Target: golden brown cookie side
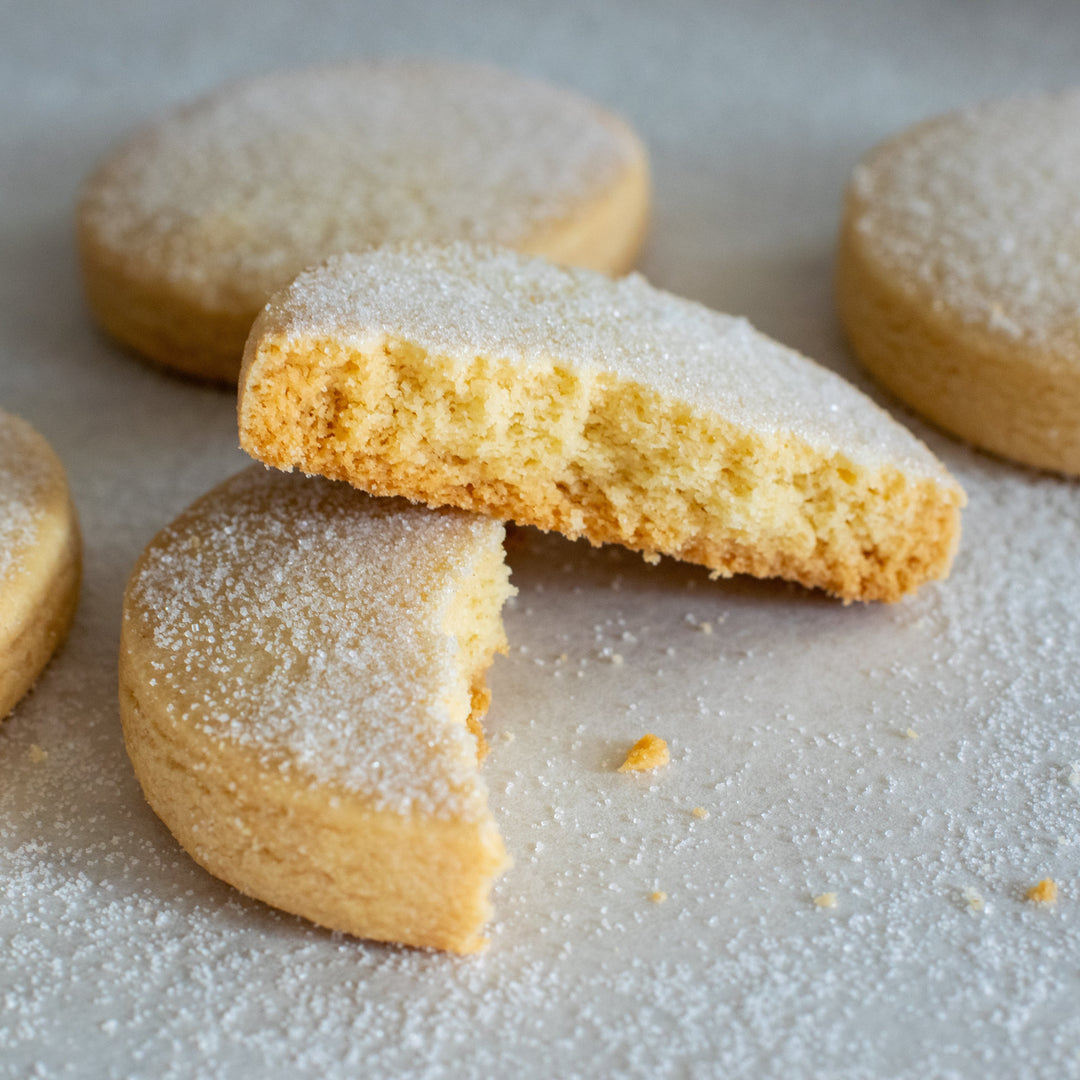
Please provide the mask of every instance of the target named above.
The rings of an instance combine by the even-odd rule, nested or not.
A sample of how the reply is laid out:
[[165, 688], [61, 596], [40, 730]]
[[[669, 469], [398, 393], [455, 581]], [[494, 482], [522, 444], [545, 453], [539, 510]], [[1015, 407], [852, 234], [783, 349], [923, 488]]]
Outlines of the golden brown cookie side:
[[836, 269], [836, 294], [840, 319], [858, 359], [886, 387], [939, 427], [984, 449], [1021, 463], [1080, 476], [1080, 429], [1074, 420], [1080, 413], [1080, 364], [1044, 348], [1031, 348], [964, 320], [935, 303], [931, 291], [915, 282], [884, 270], [873, 256], [858, 228], [861, 206], [856, 196], [849, 192], [841, 230]]
[[264, 764], [253, 750], [211, 737], [167, 711], [149, 690], [129, 621], [125, 620], [121, 647], [120, 704], [126, 747], [148, 803], [184, 848], [205, 870], [250, 896], [328, 928], [370, 939], [469, 953], [483, 947], [482, 928], [491, 915], [490, 886], [507, 863], [501, 839], [490, 817], [473, 823], [383, 812], [358, 794]]

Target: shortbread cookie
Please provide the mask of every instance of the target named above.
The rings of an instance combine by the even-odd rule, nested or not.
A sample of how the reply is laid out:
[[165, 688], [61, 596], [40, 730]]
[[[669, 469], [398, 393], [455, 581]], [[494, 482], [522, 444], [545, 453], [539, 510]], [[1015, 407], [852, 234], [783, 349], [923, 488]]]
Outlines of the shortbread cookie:
[[630, 268], [643, 239], [649, 204], [647, 162], [641, 142], [622, 121], [576, 94], [487, 67], [427, 60], [367, 62], [280, 74], [232, 85], [160, 121], [107, 159], [84, 188], [77, 216], [85, 289], [93, 312], [109, 333], [154, 361], [199, 377], [235, 383], [247, 332], [270, 294], [325, 257], [392, 240], [491, 241], [561, 261], [617, 274]]
[[375, 500], [345, 485], [251, 468], [204, 496], [154, 539], [134, 569], [124, 603], [120, 666], [121, 712], [128, 751], [149, 803], [189, 853], [210, 872], [250, 895], [328, 927], [379, 940], [468, 952], [481, 947], [491, 884], [507, 862], [478, 771], [478, 740], [469, 726], [487, 707], [484, 675], [494, 652], [506, 649], [499, 610], [510, 589], [498, 522], [456, 511], [432, 511], [397, 500]]
[[1080, 90], [1065, 94], [985, 105], [930, 120], [877, 147], [857, 168], [847, 193], [839, 248], [838, 295], [841, 316], [858, 357], [888, 388], [935, 423], [981, 447], [1028, 464], [1080, 475]]
[[510, 253], [459, 245], [413, 246], [339, 257], [304, 275], [273, 299], [252, 329], [240, 383], [239, 420], [242, 447], [266, 464], [339, 478], [377, 494], [400, 494], [433, 505], [449, 504], [565, 533], [701, 563], [723, 576], [738, 572], [789, 578], [848, 599], [896, 599], [928, 579], [946, 575], [957, 539], [963, 492], [924, 445], [843, 380], [732, 318], [655, 289], [636, 276], [617, 281]]
[[81, 547], [79, 530], [63, 467], [46, 440], [24, 421], [0, 410], [0, 719], [4, 718], [29, 689], [69, 631], [77, 605], [81, 572]]

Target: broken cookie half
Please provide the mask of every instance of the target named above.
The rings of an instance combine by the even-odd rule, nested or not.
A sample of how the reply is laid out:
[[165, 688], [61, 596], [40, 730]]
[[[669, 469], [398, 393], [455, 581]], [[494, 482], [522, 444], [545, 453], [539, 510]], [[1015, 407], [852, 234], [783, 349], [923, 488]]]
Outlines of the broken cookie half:
[[874, 403], [839, 377], [755, 331], [749, 324], [653, 288], [639, 275], [617, 280], [496, 249], [459, 245], [386, 247], [331, 259], [276, 294], [255, 323], [247, 344], [238, 407], [241, 445], [256, 458], [277, 468], [341, 479], [374, 494], [403, 496], [433, 506], [450, 505], [600, 543], [618, 542], [653, 558], [663, 553], [706, 566], [719, 575], [780, 576], [849, 600], [895, 600], [929, 580], [946, 576], [958, 540], [964, 492], [926, 447]]
[[121, 713], [128, 752], [149, 803], [187, 851], [211, 873], [258, 899], [327, 927], [374, 939], [469, 953], [482, 946], [491, 885], [508, 862], [478, 769], [477, 719], [488, 705], [484, 677], [494, 653], [506, 649], [499, 609], [512, 590], [503, 556], [501, 523], [455, 510], [433, 511], [397, 500], [376, 500], [347, 486], [251, 467], [202, 498], [156, 536], [135, 566], [125, 597], [120, 660]]

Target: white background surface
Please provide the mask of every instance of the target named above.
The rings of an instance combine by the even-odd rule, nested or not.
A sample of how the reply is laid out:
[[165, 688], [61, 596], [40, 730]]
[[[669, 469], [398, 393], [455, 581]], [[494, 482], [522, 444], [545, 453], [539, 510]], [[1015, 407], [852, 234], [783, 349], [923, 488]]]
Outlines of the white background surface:
[[[1080, 783], [1069, 781], [1080, 758], [1080, 486], [978, 455], [921, 425], [857, 373], [837, 329], [829, 287], [839, 196], [850, 167], [873, 142], [926, 115], [982, 98], [1069, 84], [1080, 49], [1080, 6], [1024, 3], [667, 3], [423, 4], [6, 3], [0, 23], [0, 405], [33, 421], [65, 460], [84, 527], [87, 561], [81, 610], [70, 643], [0, 731], [0, 1076], [497, 1076], [1080, 1077]], [[520, 596], [506, 618], [513, 651], [493, 668], [488, 775], [494, 809], [517, 864], [498, 885], [490, 951], [465, 960], [342, 939], [243, 898], [192, 864], [145, 806], [123, 750], [115, 701], [115, 660], [122, 590], [131, 564], [150, 536], [196, 496], [240, 467], [231, 397], [145, 368], [96, 335], [80, 302], [70, 217], [77, 186], [102, 153], [161, 110], [239, 75], [330, 58], [404, 53], [482, 58], [575, 87], [624, 113], [651, 147], [656, 191], [655, 226], [642, 268], [657, 284], [737, 314], [857, 381], [925, 437], [969, 490], [964, 542], [952, 578], [895, 607], [844, 607], [789, 586], [744, 581], [710, 584], [704, 572], [534, 535], [511, 557]], [[648, 729], [669, 739], [674, 761], [652, 779], [614, 773], [627, 745]], [[1025, 902], [1025, 888], [1048, 875], [1062, 887], [1053, 909]], [[812, 896], [836, 891], [835, 909], [816, 909]], [[986, 899], [983, 913], [968, 909], [965, 888]]]

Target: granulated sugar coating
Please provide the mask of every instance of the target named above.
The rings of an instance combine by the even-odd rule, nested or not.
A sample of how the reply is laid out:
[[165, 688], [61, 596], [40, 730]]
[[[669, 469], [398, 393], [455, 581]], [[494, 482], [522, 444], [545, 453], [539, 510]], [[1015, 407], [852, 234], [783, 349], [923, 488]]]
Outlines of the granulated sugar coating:
[[486, 813], [485, 791], [476, 771], [476, 744], [463, 722], [468, 714], [468, 685], [460, 686], [458, 643], [446, 632], [461, 583], [478, 573], [489, 548], [499, 546], [502, 524], [454, 511], [435, 512], [393, 500], [373, 500], [347, 487], [252, 467], [210, 494], [158, 537], [134, 573], [126, 599], [126, 640], [139, 651], [139, 697], [161, 699], [158, 707], [214, 739], [253, 748], [264, 762], [370, 796], [376, 808], [470, 819]]
[[934, 305], [1028, 346], [1043, 347], [1075, 357], [1078, 351], [1076, 298], [1080, 291], [1080, 129], [1080, 90], [1057, 95], [1006, 101], [970, 108], [932, 120], [877, 149], [855, 172], [852, 185], [862, 207], [857, 227], [868, 250], [900, 275], [909, 274], [934, 295]]
[[[167, 261], [174, 273], [205, 274], [222, 297], [237, 291], [259, 303], [301, 269], [331, 253], [401, 239], [469, 239], [515, 245], [543, 226], [566, 217], [576, 204], [603, 191], [634, 159], [638, 150], [619, 124], [578, 95], [486, 66], [419, 61], [375, 61], [282, 73], [231, 86], [171, 116], [131, 143], [90, 185], [83, 211], [86, 222], [108, 246], [149, 245], [151, 257]], [[190, 250], [190, 264], [177, 258]]]
[[203, 378], [235, 383], [246, 331], [268, 297], [302, 270], [334, 253], [363, 250], [374, 244], [413, 239], [497, 242], [567, 263], [619, 274], [632, 267], [646, 232], [650, 199], [647, 159], [641, 141], [623, 121], [573, 92], [483, 65], [433, 60], [366, 61], [286, 72], [230, 85], [164, 118], [106, 158], [84, 185], [76, 217], [85, 293], [98, 322], [117, 339], [157, 362]]
[[0, 584], [12, 569], [18, 556], [33, 545], [45, 490], [54, 480], [49, 460], [40, 454], [41, 439], [25, 421], [0, 410]]

